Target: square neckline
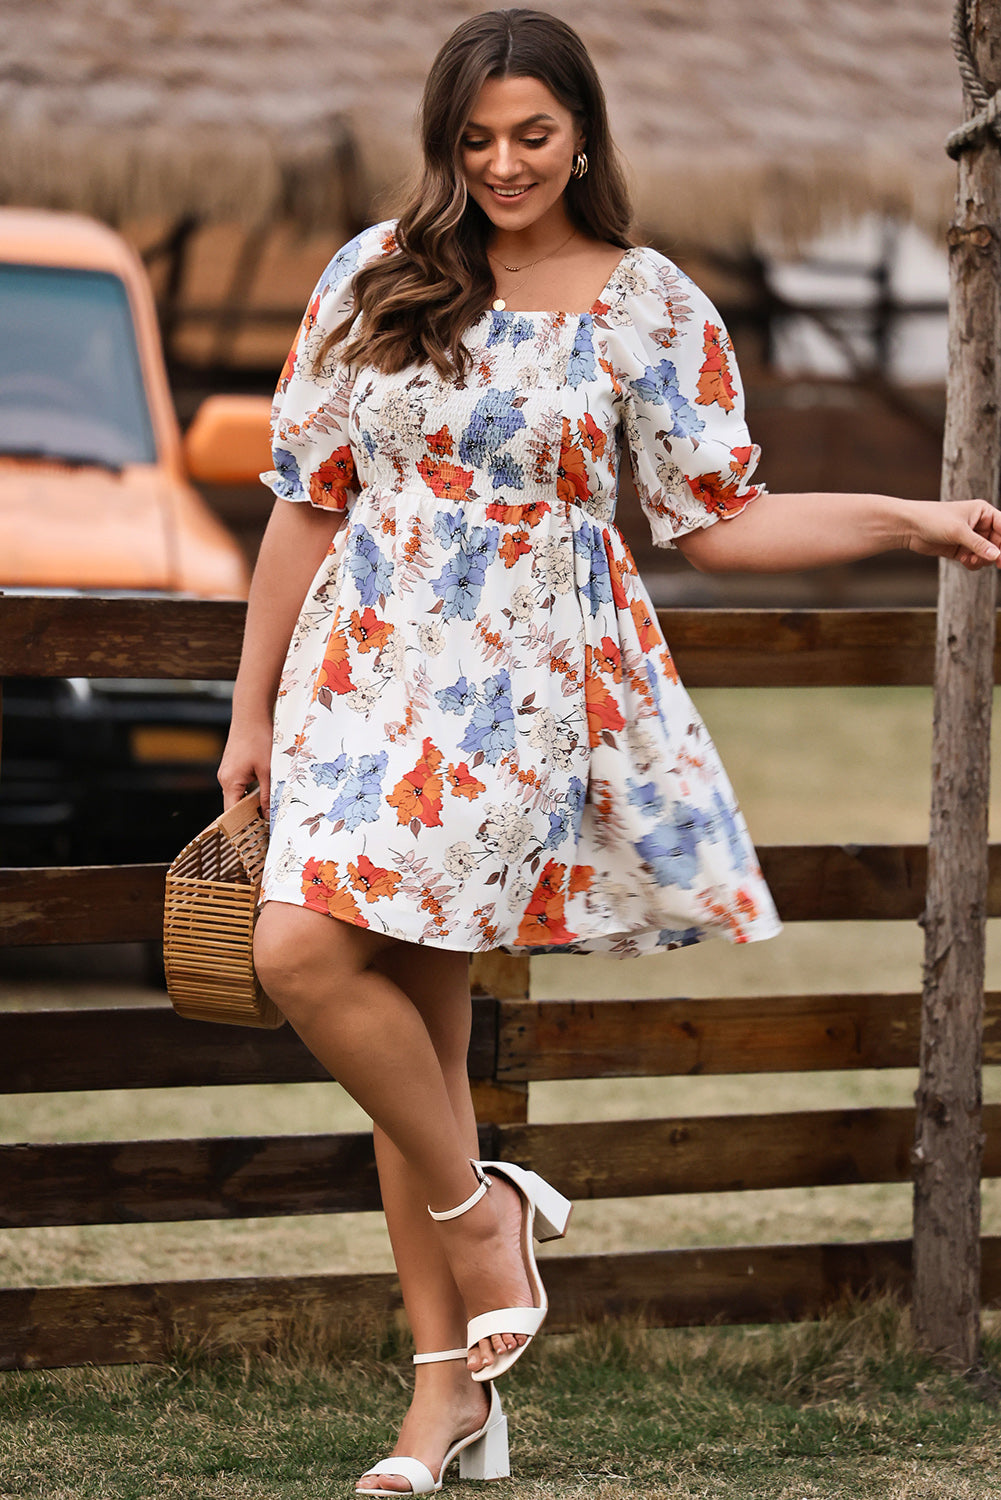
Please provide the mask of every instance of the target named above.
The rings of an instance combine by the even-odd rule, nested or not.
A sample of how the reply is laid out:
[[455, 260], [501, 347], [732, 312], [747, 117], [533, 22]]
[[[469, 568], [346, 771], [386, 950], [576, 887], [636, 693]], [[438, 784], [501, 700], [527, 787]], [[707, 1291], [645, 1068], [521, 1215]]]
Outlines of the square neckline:
[[552, 320], [564, 318], [569, 322], [579, 323], [582, 319], [595, 316], [597, 309], [605, 303], [606, 297], [626, 263], [632, 256], [640, 252], [643, 247], [633, 245], [625, 249], [602, 287], [588, 308], [579, 312], [570, 312], [563, 310], [530, 310], [526, 311], [488, 308], [481, 316], [481, 320], [486, 317], [493, 319], [518, 318], [540, 318]]

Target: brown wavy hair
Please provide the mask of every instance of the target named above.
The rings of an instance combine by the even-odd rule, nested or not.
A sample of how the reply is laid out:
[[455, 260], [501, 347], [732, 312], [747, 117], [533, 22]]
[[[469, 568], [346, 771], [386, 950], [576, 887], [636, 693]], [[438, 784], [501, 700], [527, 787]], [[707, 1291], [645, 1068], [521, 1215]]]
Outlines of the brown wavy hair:
[[[411, 363], [431, 363], [444, 379], [461, 376], [469, 369], [470, 356], [462, 341], [463, 331], [487, 309], [495, 293], [486, 250], [493, 226], [467, 192], [462, 165], [461, 137], [484, 82], [489, 78], [530, 77], [540, 80], [574, 117], [584, 137], [589, 168], [583, 179], [570, 178], [563, 199], [573, 227], [590, 236], [627, 249], [631, 212], [625, 182], [610, 135], [604, 94], [591, 58], [576, 31], [556, 17], [533, 9], [512, 9], [483, 12], [460, 25], [435, 57], [426, 82], [420, 112], [423, 170], [400, 213], [395, 233], [397, 250], [362, 268], [355, 278], [353, 311], [326, 337], [316, 360], [318, 368], [336, 346], [344, 363], [363, 363], [393, 374]], [[351, 327], [359, 312], [362, 320], [351, 338]]]

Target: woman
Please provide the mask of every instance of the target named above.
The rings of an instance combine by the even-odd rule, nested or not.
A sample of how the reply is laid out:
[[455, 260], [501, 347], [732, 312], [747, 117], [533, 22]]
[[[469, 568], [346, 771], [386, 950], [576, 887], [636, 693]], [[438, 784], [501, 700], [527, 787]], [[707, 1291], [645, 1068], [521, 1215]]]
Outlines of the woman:
[[458, 1451], [468, 1478], [507, 1473], [506, 1428], [492, 1380], [517, 1359], [546, 1313], [531, 1237], [563, 1233], [570, 1205], [532, 1173], [480, 1163], [465, 1063], [470, 1012], [466, 957], [471, 950], [653, 952], [717, 935], [743, 942], [772, 936], [779, 924], [720, 763], [679, 682], [613, 515], [620, 438], [656, 539], [705, 571], [799, 569], [846, 561], [900, 546], [982, 568], [999, 560], [1000, 518], [987, 503], [925, 504], [871, 495], [768, 495], [751, 482], [758, 454], [747, 435], [732, 348], [712, 304], [663, 256], [628, 241], [629, 210], [593, 65], [574, 31], [540, 11], [482, 13], [459, 27], [432, 65], [423, 102], [424, 177], [395, 225], [376, 226], [345, 246], [322, 277], [278, 387], [274, 417], [276, 503], [254, 578], [229, 740], [219, 773], [228, 805], [257, 780], [272, 809], [272, 836], [254, 952], [262, 982], [308, 1045], [372, 1117], [383, 1202], [417, 1352], [416, 1391], [393, 1455], [360, 1480], [360, 1493], [428, 1493]]

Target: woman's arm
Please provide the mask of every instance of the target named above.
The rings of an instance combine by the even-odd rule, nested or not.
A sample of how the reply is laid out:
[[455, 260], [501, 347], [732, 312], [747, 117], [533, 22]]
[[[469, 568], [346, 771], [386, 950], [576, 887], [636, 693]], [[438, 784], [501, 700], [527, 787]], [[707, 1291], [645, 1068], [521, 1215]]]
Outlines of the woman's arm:
[[678, 537], [677, 546], [697, 570], [709, 573], [798, 571], [852, 561], [897, 548], [953, 559], [972, 571], [998, 562], [1001, 557], [1001, 513], [982, 499], [948, 503], [905, 500], [887, 496], [831, 493], [777, 494], [763, 494], [735, 516]]
[[228, 809], [256, 782], [260, 785], [262, 806], [267, 813], [270, 797], [270, 767], [273, 709], [285, 655], [308, 588], [344, 518], [344, 513], [324, 510], [305, 503], [277, 499], [264, 535], [250, 589], [241, 659], [234, 688], [231, 728], [217, 775]]

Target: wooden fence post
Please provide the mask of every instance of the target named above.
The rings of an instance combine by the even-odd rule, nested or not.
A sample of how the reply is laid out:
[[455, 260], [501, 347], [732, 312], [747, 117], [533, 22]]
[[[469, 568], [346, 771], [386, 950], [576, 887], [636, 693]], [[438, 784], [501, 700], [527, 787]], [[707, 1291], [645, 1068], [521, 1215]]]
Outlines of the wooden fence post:
[[[990, 736], [997, 575], [993, 569], [974, 574], [941, 564], [936, 655], [930, 848], [925, 928], [925, 960], [920, 1075], [914, 1155], [914, 1311], [917, 1336], [929, 1351], [969, 1369], [978, 1358], [980, 1313], [980, 1174], [983, 1139], [981, 1082]], [[950, 269], [949, 371], [942, 500], [980, 496], [998, 502], [1001, 461], [1001, 171], [997, 137], [988, 131], [961, 152], [955, 214], [949, 233]], [[1001, 0], [960, 0], [956, 22], [970, 43], [973, 64], [989, 93], [1001, 82]], [[967, 120], [980, 107], [964, 74]]]

